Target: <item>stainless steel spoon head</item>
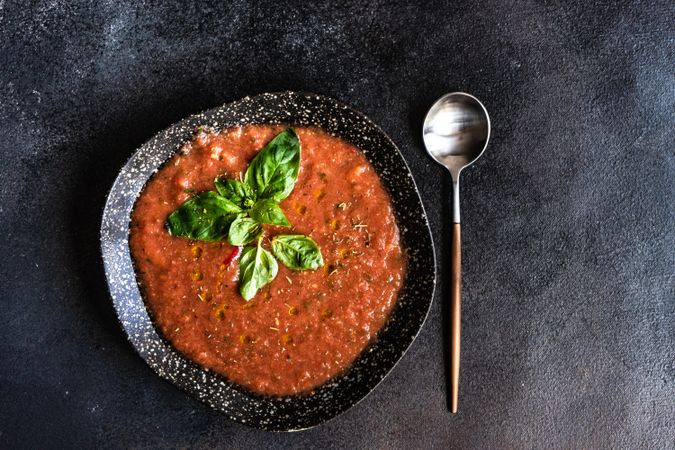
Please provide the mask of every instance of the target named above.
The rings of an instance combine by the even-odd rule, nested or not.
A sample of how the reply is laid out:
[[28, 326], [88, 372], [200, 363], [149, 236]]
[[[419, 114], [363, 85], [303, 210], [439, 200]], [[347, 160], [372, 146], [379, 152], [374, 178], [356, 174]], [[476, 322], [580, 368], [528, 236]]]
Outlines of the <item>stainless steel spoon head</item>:
[[425, 117], [423, 129], [423, 139], [428, 153], [440, 164], [446, 167], [451, 172], [453, 181], [457, 181], [459, 174], [463, 168], [471, 164], [481, 156], [487, 146], [490, 134], [490, 120], [487, 111], [481, 102], [471, 95], [460, 92], [446, 94], [438, 99], [432, 106]]

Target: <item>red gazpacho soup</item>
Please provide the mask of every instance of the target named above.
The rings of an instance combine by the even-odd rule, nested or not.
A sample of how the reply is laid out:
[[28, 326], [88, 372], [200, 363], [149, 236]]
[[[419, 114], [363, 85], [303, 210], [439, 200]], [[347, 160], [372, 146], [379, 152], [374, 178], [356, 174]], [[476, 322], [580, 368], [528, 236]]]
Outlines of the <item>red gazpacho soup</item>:
[[[357, 357], [376, 337], [394, 306], [405, 276], [406, 261], [390, 199], [372, 166], [354, 145], [316, 128], [297, 127], [293, 130], [300, 144], [300, 160], [293, 191], [277, 203], [288, 222], [287, 226], [263, 224], [256, 229], [256, 240], [244, 247], [229, 245], [227, 238], [209, 242], [172, 235], [167, 228], [167, 218], [197, 194], [214, 190], [214, 179], [223, 177], [243, 183], [247, 169], [258, 152], [287, 127], [280, 125], [251, 125], [218, 131], [200, 129], [149, 181], [138, 198], [131, 217], [130, 247], [144, 300], [156, 326], [164, 337], [181, 353], [198, 364], [250, 390], [264, 395], [279, 396], [307, 393], [346, 371]], [[255, 249], [267, 249], [270, 256], [275, 236], [306, 235], [320, 250], [320, 265], [315, 264], [311, 270], [294, 270], [279, 262], [272, 280], [252, 293], [249, 301], [242, 296], [240, 266], [256, 257]]]

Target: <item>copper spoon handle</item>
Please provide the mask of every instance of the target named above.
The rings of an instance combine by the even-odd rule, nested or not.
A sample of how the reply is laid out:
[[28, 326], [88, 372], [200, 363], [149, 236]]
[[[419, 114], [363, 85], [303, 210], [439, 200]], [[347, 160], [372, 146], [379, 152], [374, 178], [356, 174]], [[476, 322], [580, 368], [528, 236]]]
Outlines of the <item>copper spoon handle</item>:
[[458, 410], [459, 366], [460, 368], [460, 334], [461, 312], [461, 228], [460, 223], [454, 223], [453, 228], [451, 248], [451, 281], [450, 334], [450, 412], [455, 415]]

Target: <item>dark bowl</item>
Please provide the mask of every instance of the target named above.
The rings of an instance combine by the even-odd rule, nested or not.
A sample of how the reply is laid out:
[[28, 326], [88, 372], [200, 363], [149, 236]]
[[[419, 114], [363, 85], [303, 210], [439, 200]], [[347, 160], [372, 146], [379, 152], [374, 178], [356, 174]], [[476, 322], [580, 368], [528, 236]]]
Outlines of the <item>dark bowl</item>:
[[[154, 371], [180, 388], [236, 421], [250, 426], [267, 430], [282, 431], [305, 429], [322, 423], [340, 414], [360, 401], [381, 382], [405, 353], [422, 327], [429, 310], [435, 286], [435, 256], [426, 214], [410, 171], [399, 150], [383, 131], [362, 114], [330, 98], [313, 94], [282, 92], [248, 97], [187, 118], [160, 132], [136, 151], [121, 170], [109, 193], [103, 215], [101, 230], [101, 247], [108, 285], [119, 320], [133, 347]], [[278, 123], [319, 127], [356, 145], [373, 165], [390, 195], [408, 259], [407, 274], [396, 305], [376, 340], [365, 349], [345, 374], [326, 383], [315, 390], [313, 394], [276, 398], [254, 394], [212, 372], [207, 371], [183, 356], [158, 334], [149, 315], [138, 287], [128, 243], [130, 217], [135, 201], [145, 184], [161, 165], [171, 157], [184, 142], [190, 140], [196, 127], [204, 125], [220, 129], [253, 123]]]

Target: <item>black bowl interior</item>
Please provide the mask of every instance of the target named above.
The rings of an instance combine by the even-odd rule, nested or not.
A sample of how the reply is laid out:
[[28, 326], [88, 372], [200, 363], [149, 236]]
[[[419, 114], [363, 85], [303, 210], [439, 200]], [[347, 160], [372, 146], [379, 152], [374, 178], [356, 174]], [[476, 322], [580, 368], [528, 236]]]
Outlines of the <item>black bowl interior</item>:
[[[137, 150], [121, 170], [108, 196], [101, 225], [101, 244], [107, 282], [119, 320], [132, 345], [149, 366], [162, 377], [238, 422], [261, 429], [278, 431], [303, 429], [317, 425], [340, 414], [363, 399], [393, 368], [411, 344], [421, 328], [429, 310], [435, 286], [435, 258], [427, 217], [410, 171], [398, 149], [382, 130], [362, 114], [332, 99], [320, 95], [289, 92], [281, 92], [248, 97], [187, 118], [159, 133]], [[147, 181], [167, 159], [171, 157], [184, 142], [190, 140], [196, 126], [207, 126], [219, 129], [254, 123], [277, 123], [319, 127], [356, 145], [373, 165], [390, 195], [408, 259], [407, 275], [396, 305], [388, 321], [372, 344], [366, 348], [346, 373], [316, 389], [313, 394], [279, 398], [264, 397], [250, 392], [195, 364], [173, 349], [157, 332], [147, 311], [138, 286], [128, 244], [130, 216], [136, 199]]]

